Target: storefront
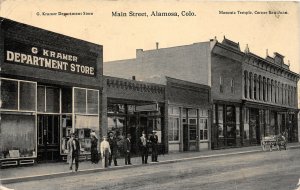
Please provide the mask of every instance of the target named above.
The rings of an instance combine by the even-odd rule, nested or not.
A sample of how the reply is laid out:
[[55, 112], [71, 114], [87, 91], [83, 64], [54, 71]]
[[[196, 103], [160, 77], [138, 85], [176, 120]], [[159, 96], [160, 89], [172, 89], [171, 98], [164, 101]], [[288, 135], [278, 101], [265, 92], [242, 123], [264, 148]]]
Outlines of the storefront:
[[187, 151], [194, 151], [209, 150], [211, 145], [210, 144], [210, 115], [211, 111], [210, 100], [210, 88], [207, 86], [176, 79], [167, 77], [166, 96], [168, 104], [168, 148], [170, 152]]
[[[242, 139], [241, 138], [241, 132], [242, 132], [240, 123], [241, 119], [240, 110], [240, 106], [238, 103], [220, 102], [215, 102], [213, 106], [213, 118], [212, 123], [213, 121], [212, 130], [212, 147], [213, 149], [226, 147], [232, 147], [241, 146]], [[249, 134], [249, 129], [248, 132]]]
[[293, 110], [282, 107], [261, 105], [254, 103], [248, 103], [244, 104], [220, 102], [215, 102], [213, 114], [213, 125], [212, 129], [213, 147], [214, 149], [245, 146], [260, 145], [262, 137], [268, 136], [272, 136], [285, 133], [288, 139], [288, 142], [297, 142], [298, 140], [297, 133], [298, 135], [298, 129], [296, 119], [297, 110]]
[[31, 164], [37, 161], [45, 162], [65, 159], [67, 153], [66, 146], [70, 133], [74, 132], [78, 135], [80, 143], [82, 159], [88, 158], [90, 151], [90, 134], [93, 129], [99, 136], [101, 131], [101, 124], [102, 108], [101, 104], [102, 88], [102, 46], [69, 37], [9, 20], [4, 18], [1, 27], [1, 38], [0, 42], [1, 50], [1, 97], [0, 160], [2, 166]]
[[165, 87], [162, 85], [118, 78], [105, 76], [106, 84], [105, 88], [107, 97], [107, 132], [113, 132], [119, 141], [126, 137], [127, 134], [131, 134], [132, 154], [139, 154], [139, 139], [144, 131], [148, 137], [150, 137], [154, 129], [158, 137], [159, 149], [158, 148], [159, 153], [163, 153], [167, 152], [166, 146], [167, 140], [166, 142], [165, 108], [166, 110], [164, 99]]

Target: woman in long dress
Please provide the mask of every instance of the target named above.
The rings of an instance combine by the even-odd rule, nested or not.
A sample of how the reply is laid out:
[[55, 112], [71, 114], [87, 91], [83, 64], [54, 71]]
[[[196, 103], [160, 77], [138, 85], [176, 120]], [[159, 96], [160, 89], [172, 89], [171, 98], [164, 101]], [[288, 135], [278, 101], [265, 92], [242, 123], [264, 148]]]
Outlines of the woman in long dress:
[[91, 161], [93, 164], [97, 164], [99, 161], [99, 156], [97, 146], [98, 148], [98, 140], [95, 134], [91, 133]]

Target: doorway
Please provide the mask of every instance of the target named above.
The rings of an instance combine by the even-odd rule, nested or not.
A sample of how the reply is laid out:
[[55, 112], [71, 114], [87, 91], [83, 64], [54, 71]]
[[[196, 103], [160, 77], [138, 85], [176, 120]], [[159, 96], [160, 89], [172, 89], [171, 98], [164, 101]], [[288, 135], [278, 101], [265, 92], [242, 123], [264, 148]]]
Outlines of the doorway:
[[188, 126], [187, 124], [183, 124], [183, 151], [188, 151], [189, 149], [189, 131]]
[[60, 130], [60, 116], [58, 115], [38, 115], [37, 119], [38, 137], [38, 142], [37, 157], [38, 161], [43, 162], [50, 162], [57, 161], [59, 160], [60, 142], [59, 144]]

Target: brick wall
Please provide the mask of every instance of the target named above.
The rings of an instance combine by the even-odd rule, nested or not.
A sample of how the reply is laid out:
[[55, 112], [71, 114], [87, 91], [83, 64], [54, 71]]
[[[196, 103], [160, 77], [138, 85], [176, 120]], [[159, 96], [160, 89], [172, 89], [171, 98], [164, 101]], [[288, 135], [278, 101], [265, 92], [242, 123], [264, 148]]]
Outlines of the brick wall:
[[115, 61], [104, 63], [104, 74], [114, 76], [125, 78], [130, 78], [135, 75], [137, 80], [138, 80], [161, 84], [166, 84], [165, 76], [173, 77], [178, 79], [205, 85], [210, 85], [210, 42], [203, 42], [189, 45], [168, 48], [164, 48], [152, 50], [143, 51], [142, 49], [138, 49], [136, 53], [136, 59], [123, 60], [119, 61]]

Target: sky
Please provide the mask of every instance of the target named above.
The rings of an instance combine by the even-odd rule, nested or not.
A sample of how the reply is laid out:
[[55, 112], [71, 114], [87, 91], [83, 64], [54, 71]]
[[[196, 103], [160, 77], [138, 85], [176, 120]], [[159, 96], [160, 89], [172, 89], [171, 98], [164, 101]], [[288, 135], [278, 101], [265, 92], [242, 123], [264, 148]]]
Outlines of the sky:
[[[190, 44], [197, 42], [208, 41], [216, 36], [218, 41], [222, 41], [224, 36], [232, 41], [239, 42], [242, 51], [248, 43], [251, 52], [265, 58], [267, 49], [270, 56], [273, 56], [273, 52], [277, 52], [285, 56], [285, 62], [290, 62], [290, 68], [293, 72], [300, 73], [300, 2], [224, 2], [220, 1], [210, 2], [192, 0], [186, 1], [166, 1], [141, 1], [137, 0], [123, 1], [113, 0], [107, 1], [47, 0], [0, 0], [0, 16], [58, 33], [70, 36], [98, 44], [103, 45], [103, 51], [104, 61], [108, 61], [135, 58], [136, 49], [142, 49], [147, 50], [156, 48], [156, 42], [159, 42], [159, 48], [169, 47]], [[180, 16], [151, 16], [152, 11], [176, 13]], [[267, 12], [270, 11], [277, 11], [286, 12], [289, 14], [255, 14], [258, 12]], [[137, 13], [142, 13], [146, 12], [148, 16], [129, 16], [130, 11]], [[67, 13], [81, 13], [81, 15], [68, 15], [66, 16], [58, 15], [58, 12]], [[125, 13], [128, 16], [113, 16], [112, 12]], [[195, 15], [193, 16], [181, 16], [182, 11]], [[236, 14], [220, 14], [221, 11], [229, 13], [230, 12]], [[91, 15], [83, 15], [84, 12], [93, 14]], [[253, 14], [244, 14], [249, 12]]]

